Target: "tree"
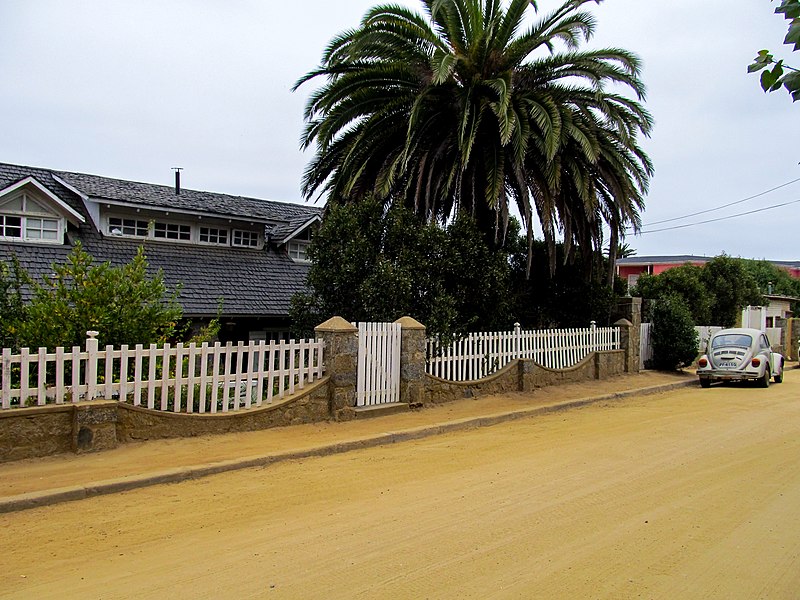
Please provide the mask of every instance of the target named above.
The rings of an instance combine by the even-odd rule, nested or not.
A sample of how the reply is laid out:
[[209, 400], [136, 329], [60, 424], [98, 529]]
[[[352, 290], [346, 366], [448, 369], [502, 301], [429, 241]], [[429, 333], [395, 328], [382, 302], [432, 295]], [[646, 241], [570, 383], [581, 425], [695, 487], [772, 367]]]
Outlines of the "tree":
[[20, 324], [24, 318], [24, 308], [21, 291], [23, 278], [22, 268], [14, 256], [11, 263], [0, 262], [0, 348], [11, 348], [15, 350], [19, 348], [19, 330]]
[[183, 311], [177, 301], [179, 290], [169, 292], [160, 272], [151, 277], [147, 272], [147, 262], [142, 247], [130, 263], [115, 268], [107, 262], [95, 264], [94, 259], [77, 244], [67, 257], [64, 264], [52, 264], [53, 274], [38, 281], [25, 274], [25, 283], [30, 289], [31, 297], [18, 328], [19, 345], [46, 348], [83, 346], [87, 330], [97, 330], [100, 343], [113, 345], [162, 342], [174, 336]]
[[424, 224], [409, 210], [398, 205], [385, 212], [382, 203], [374, 199], [367, 199], [357, 204], [329, 205], [322, 224], [314, 236], [308, 251], [312, 264], [308, 277], [309, 291], [294, 295], [290, 312], [296, 333], [305, 334], [330, 316], [339, 315], [350, 321], [392, 321], [407, 314], [426, 325], [429, 333], [447, 335], [471, 330], [508, 328], [512, 321], [509, 311], [509, 267], [506, 253], [488, 248], [472, 220], [464, 214], [446, 228], [433, 224]]
[[701, 267], [687, 263], [683, 265], [669, 269], [657, 275], [641, 275], [631, 293], [646, 299], [653, 300], [666, 296], [677, 298], [687, 309], [694, 323], [698, 325], [706, 325], [717, 324], [712, 321], [712, 309], [713, 299], [703, 278]]
[[651, 339], [653, 348], [652, 367], [658, 370], [673, 371], [692, 364], [698, 353], [698, 335], [688, 308], [680, 297], [668, 294], [658, 298], [653, 307]]
[[[767, 49], [759, 51], [753, 62], [748, 68], [749, 73], [761, 71], [760, 81], [762, 89], [766, 92], [773, 92], [783, 87], [791, 94], [793, 102], [800, 100], [800, 70], [784, 63], [782, 59], [776, 61], [772, 53]], [[784, 40], [784, 44], [793, 46], [792, 52], [796, 52], [800, 47], [800, 0], [781, 0], [780, 6], [774, 10], [776, 14], [783, 14], [785, 19], [790, 21], [787, 34]]]
[[[587, 265], [601, 246], [604, 222], [610, 227], [614, 251], [627, 226], [637, 230], [652, 166], [636, 139], [651, 132], [652, 118], [638, 102], [606, 87], [614, 84], [631, 90], [640, 101], [644, 95], [638, 57], [621, 49], [579, 50], [580, 43], [592, 36], [596, 20], [581, 7], [592, 0], [568, 0], [521, 32], [528, 7], [538, 10], [535, 0], [511, 0], [505, 10], [499, 0], [423, 0], [425, 15], [397, 5], [376, 6], [367, 12], [359, 26], [331, 40], [319, 67], [300, 79], [294, 89], [311, 79], [326, 78], [325, 83], [308, 98], [303, 146], [316, 145], [316, 152], [303, 177], [303, 195], [326, 194], [330, 203], [346, 203], [375, 197], [384, 203], [405, 205], [429, 222], [445, 222], [456, 214], [472, 214], [492, 247], [503, 247], [511, 204], [516, 203], [532, 247], [534, 219], [538, 220], [551, 251], [560, 232], [569, 256], [580, 246]], [[565, 44], [568, 51], [556, 52], [557, 41]]]
[[707, 323], [724, 327], [734, 327], [738, 320], [743, 307], [750, 305], [762, 305], [764, 301], [755, 280], [743, 265], [745, 261], [727, 256], [723, 254], [714, 258], [703, 266], [701, 272], [703, 281], [708, 291], [708, 295], [711, 299], [711, 318]]

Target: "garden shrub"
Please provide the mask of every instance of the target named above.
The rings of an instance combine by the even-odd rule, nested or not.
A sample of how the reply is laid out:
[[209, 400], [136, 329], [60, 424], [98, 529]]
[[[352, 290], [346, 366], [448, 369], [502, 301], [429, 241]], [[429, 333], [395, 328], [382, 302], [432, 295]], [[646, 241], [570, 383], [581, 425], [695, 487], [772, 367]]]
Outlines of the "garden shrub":
[[652, 313], [652, 321], [651, 340], [653, 348], [653, 357], [651, 367], [658, 370], [673, 371], [692, 364], [698, 353], [698, 336], [690, 311], [680, 297], [675, 295], [660, 296], [654, 303]]

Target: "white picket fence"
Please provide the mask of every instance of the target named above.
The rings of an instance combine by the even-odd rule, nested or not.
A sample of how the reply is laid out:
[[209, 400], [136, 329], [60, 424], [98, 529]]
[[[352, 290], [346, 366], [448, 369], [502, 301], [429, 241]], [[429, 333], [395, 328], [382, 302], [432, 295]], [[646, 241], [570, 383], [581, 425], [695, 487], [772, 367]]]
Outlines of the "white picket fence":
[[99, 349], [94, 335], [90, 335], [84, 350], [77, 346], [70, 349], [58, 348], [51, 354], [44, 347], [32, 352], [24, 347], [17, 355], [3, 348], [0, 375], [0, 409], [84, 401], [97, 398], [116, 399], [151, 409], [181, 413], [227, 412], [259, 406], [290, 394], [323, 375], [322, 340], [311, 340], [226, 344], [164, 344], [162, 348], [155, 345]]
[[356, 406], [363, 407], [398, 402], [400, 398], [400, 367], [401, 329], [400, 323], [358, 323], [358, 357]]
[[620, 348], [619, 328], [597, 328], [593, 324], [590, 328], [529, 331], [521, 331], [518, 324], [512, 332], [489, 332], [471, 333], [446, 345], [434, 338], [428, 340], [428, 357], [426, 370], [428, 374], [444, 379], [455, 381], [468, 381], [480, 379], [492, 374], [513, 360], [522, 358], [530, 359], [547, 368], [560, 369], [572, 367], [594, 351], [615, 350]]

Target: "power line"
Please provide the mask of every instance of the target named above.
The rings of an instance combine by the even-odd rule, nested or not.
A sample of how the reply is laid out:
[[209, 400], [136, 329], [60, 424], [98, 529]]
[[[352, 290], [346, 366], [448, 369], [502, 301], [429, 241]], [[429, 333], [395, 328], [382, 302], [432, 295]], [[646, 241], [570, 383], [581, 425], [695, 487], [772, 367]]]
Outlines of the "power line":
[[[716, 207], [677, 217], [652, 222], [647, 224], [645, 227], [671, 222], [705, 214], [719, 210], [745, 202], [762, 196], [800, 181], [800, 178], [798, 178], [770, 189], [746, 198], [732, 202]], [[626, 228], [630, 230], [632, 228]]]
[[797, 203], [800, 203], [800, 199], [790, 201], [737, 214], [686, 224], [644, 231], [640, 231], [639, 234], [653, 233], [685, 228], [692, 227], [698, 225], [722, 221], [761, 212]]

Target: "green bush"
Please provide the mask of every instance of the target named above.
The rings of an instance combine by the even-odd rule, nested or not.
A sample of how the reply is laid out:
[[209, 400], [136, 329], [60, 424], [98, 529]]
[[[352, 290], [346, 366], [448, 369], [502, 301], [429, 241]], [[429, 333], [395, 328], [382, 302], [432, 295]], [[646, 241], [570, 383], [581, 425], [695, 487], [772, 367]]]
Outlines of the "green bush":
[[666, 295], [658, 298], [653, 307], [652, 316], [651, 342], [653, 347], [653, 357], [651, 367], [659, 370], [672, 371], [680, 369], [691, 364], [698, 355], [698, 335], [693, 322], [692, 316], [688, 308], [678, 295]]
[[[53, 273], [38, 280], [16, 267], [12, 269], [4, 265], [0, 272], [3, 297], [1, 320], [6, 323], [6, 311], [13, 318], [14, 328], [10, 333], [4, 325], [3, 339], [11, 337], [16, 346], [33, 348], [46, 347], [52, 351], [56, 347], [84, 346], [87, 330], [96, 330], [101, 345], [143, 344], [162, 343], [180, 334], [179, 323], [182, 317], [182, 309], [177, 300], [179, 290], [169, 291], [161, 273], [148, 274], [146, 259], [142, 248], [129, 263], [116, 267], [107, 262], [97, 263], [78, 243], [67, 257], [64, 264], [52, 264]], [[30, 291], [30, 301], [21, 306], [19, 295], [10, 283], [14, 274]]]

